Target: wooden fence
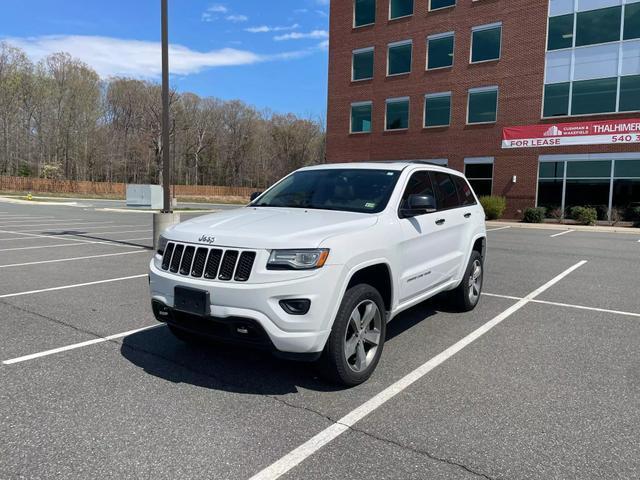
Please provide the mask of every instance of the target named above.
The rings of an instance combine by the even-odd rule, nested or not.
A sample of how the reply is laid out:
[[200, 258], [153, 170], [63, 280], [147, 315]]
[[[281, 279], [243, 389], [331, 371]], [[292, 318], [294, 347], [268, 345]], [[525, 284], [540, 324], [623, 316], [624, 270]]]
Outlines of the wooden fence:
[[[18, 177], [0, 176], [0, 191], [46, 193], [78, 194], [85, 195], [104, 195], [125, 197], [126, 185], [122, 183], [94, 182], [83, 181], [55, 180], [25, 177]], [[174, 185], [173, 189], [176, 196], [223, 197], [247, 197], [257, 189], [244, 187], [218, 186], [201, 185], [197, 186], [187, 185]]]

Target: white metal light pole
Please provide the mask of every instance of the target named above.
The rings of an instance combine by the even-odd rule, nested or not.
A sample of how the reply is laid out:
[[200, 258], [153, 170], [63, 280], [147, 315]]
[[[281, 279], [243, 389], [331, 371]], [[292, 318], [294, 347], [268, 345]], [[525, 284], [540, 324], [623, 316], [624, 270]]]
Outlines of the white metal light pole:
[[161, 43], [162, 55], [162, 149], [163, 171], [162, 177], [163, 181], [163, 208], [162, 212], [154, 214], [154, 220], [153, 225], [154, 233], [154, 249], [158, 248], [160, 234], [171, 226], [180, 222], [180, 216], [172, 211], [170, 186], [171, 182], [170, 147], [170, 132], [169, 128], [170, 116], [169, 93], [169, 52], [168, 29], [168, 0], [161, 0], [161, 35], [162, 39]]

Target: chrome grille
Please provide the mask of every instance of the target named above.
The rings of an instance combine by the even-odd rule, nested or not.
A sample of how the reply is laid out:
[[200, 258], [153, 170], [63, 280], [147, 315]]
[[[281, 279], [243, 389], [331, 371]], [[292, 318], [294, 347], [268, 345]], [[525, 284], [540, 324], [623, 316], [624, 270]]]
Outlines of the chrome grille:
[[168, 242], [164, 252], [161, 268], [166, 271], [194, 278], [216, 279], [227, 281], [245, 282], [249, 280], [256, 256], [256, 252], [248, 251], [240, 251], [232, 249], [225, 250], [217, 248], [199, 247], [172, 242]]

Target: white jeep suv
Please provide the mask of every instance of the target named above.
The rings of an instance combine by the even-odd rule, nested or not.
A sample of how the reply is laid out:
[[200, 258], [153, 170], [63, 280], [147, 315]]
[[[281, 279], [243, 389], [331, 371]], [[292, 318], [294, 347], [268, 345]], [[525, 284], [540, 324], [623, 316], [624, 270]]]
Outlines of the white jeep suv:
[[248, 206], [192, 219], [165, 231], [150, 266], [150, 285], [154, 315], [167, 325], [178, 338], [188, 342], [203, 338], [268, 348], [281, 357], [317, 361], [326, 377], [344, 385], [357, 385], [370, 377], [382, 354], [387, 322], [401, 312], [444, 291], [460, 311], [468, 311], [476, 307], [481, 294], [486, 243], [485, 214], [467, 180], [457, 171], [422, 162], [377, 162], [314, 166], [295, 171], [252, 200]]

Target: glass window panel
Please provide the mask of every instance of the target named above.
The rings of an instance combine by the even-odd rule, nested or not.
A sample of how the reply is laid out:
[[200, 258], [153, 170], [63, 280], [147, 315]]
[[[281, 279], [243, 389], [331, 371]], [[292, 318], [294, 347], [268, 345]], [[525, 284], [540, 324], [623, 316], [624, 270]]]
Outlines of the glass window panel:
[[600, 45], [576, 49], [574, 53], [575, 59], [573, 80], [576, 81], [600, 78], [607, 78], [617, 76], [618, 72], [619, 42], [614, 44]]
[[497, 106], [498, 90], [493, 91], [477, 92], [472, 92], [469, 94], [468, 105], [468, 123], [478, 123], [495, 122], [497, 117]]
[[413, 0], [391, 0], [390, 7], [390, 19], [398, 18], [411, 15], [413, 14], [414, 4]]
[[565, 116], [569, 115], [569, 105], [570, 83], [562, 83], [560, 84], [546, 85], [544, 93], [544, 111], [543, 113], [544, 117]]
[[399, 101], [387, 102], [386, 107], [386, 129], [388, 130], [407, 129], [409, 121], [409, 101], [406, 100]]
[[461, 177], [453, 175], [455, 176], [451, 176], [456, 186], [460, 203], [463, 206], [475, 205], [477, 203], [475, 199], [472, 191], [468, 183]]
[[635, 177], [640, 179], [640, 160], [617, 160], [615, 164], [615, 177]]
[[625, 7], [624, 36], [625, 40], [637, 38], [640, 38], [640, 2], [636, 3], [628, 4]]
[[456, 0], [430, 0], [430, 10], [435, 10], [441, 8], [443, 8], [453, 6], [456, 4]]
[[562, 203], [563, 179], [540, 179], [538, 183], [538, 200], [537, 202], [538, 206], [546, 208], [549, 215], [554, 210], [561, 209]]
[[428, 61], [427, 68], [432, 69], [453, 66], [454, 50], [454, 35], [449, 36], [428, 40]]
[[407, 73], [411, 72], [412, 46], [410, 43], [401, 45], [389, 47], [388, 56], [388, 74], [391, 75]]
[[402, 197], [401, 204], [404, 208], [406, 206], [409, 196], [414, 195], [432, 195], [435, 199], [435, 195], [430, 176], [428, 171], [420, 171], [413, 174], [410, 178]]
[[356, 27], [370, 24], [375, 23], [376, 0], [355, 0], [355, 11], [354, 13], [355, 17], [354, 24]]
[[629, 41], [622, 44], [623, 53], [622, 70], [622, 75], [640, 75], [640, 41]]
[[567, 165], [567, 178], [590, 178], [599, 177], [610, 178], [611, 174], [611, 168], [612, 162], [608, 160], [603, 161], [570, 161]]
[[569, 214], [572, 207], [579, 206], [596, 208], [598, 214], [598, 219], [603, 220], [607, 218], [609, 201], [610, 183], [610, 179], [600, 179], [574, 180], [568, 179], [566, 185], [565, 208]]
[[489, 164], [465, 164], [465, 176], [469, 179], [491, 179], [493, 176], [493, 164], [487, 163]]
[[469, 179], [469, 183], [470, 183], [474, 191], [478, 197], [487, 196], [492, 196], [492, 180], [485, 180]]
[[574, 11], [574, 0], [550, 0], [550, 6], [549, 15], [550, 17], [568, 14]]
[[621, 77], [620, 82], [621, 82], [620, 91], [620, 102], [619, 109], [621, 112], [628, 111], [640, 111], [640, 75], [635, 76]]
[[626, 179], [624, 180], [615, 180], [613, 188], [613, 207], [621, 211], [624, 220], [631, 221], [638, 221], [637, 215], [632, 209], [640, 207], [640, 179], [632, 180]]
[[499, 59], [501, 46], [501, 35], [502, 27], [497, 27], [493, 28], [472, 31], [472, 62], [478, 62]]
[[374, 59], [374, 50], [369, 51], [356, 53], [353, 54], [353, 80], [358, 80], [369, 79], [373, 77]]
[[549, 84], [556, 83], [569, 82], [571, 79], [571, 66], [572, 50], [564, 50], [562, 51], [547, 52], [546, 57], [546, 72], [545, 83]]
[[456, 187], [450, 175], [442, 172], [431, 172], [432, 181], [435, 188], [437, 197], [438, 209], [441, 210], [460, 207], [460, 203]]
[[576, 42], [576, 46], [581, 46], [616, 41], [620, 40], [621, 16], [621, 7], [611, 7], [598, 10], [577, 13]]
[[614, 112], [616, 108], [617, 86], [618, 78], [609, 78], [611, 79], [587, 80], [573, 83], [572, 110], [572, 115]]
[[558, 178], [562, 179], [564, 176], [564, 162], [541, 162], [539, 168], [539, 178]]
[[425, 104], [425, 127], [447, 126], [450, 124], [451, 104], [451, 95], [442, 95], [440, 96], [426, 97]]
[[571, 14], [554, 17], [549, 18], [548, 50], [554, 50], [573, 47], [573, 37], [574, 15], [572, 12]]
[[363, 104], [361, 105], [352, 105], [351, 110], [351, 133], [367, 133], [371, 132], [372, 112], [372, 104]]

